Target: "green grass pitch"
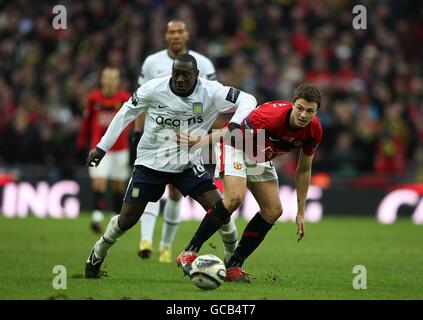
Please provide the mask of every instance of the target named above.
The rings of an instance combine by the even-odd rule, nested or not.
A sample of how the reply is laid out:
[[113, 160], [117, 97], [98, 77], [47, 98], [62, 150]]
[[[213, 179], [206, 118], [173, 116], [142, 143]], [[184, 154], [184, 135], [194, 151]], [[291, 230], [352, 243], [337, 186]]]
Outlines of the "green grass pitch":
[[[393, 225], [379, 225], [374, 218], [340, 217], [326, 217], [319, 223], [306, 225], [306, 235], [303, 241], [296, 243], [296, 226], [293, 222], [276, 224], [261, 245], [245, 264], [245, 268], [253, 281], [253, 285], [226, 283], [214, 291], [203, 291], [195, 287], [175, 264], [162, 264], [158, 262], [157, 247], [161, 230], [161, 219], [157, 223], [155, 237], [155, 250], [150, 260], [142, 260], [136, 255], [139, 239], [139, 224], [129, 231], [112, 249], [103, 266], [108, 276], [98, 280], [87, 280], [83, 278], [84, 264], [91, 248], [98, 237], [88, 229], [89, 214], [82, 214], [77, 220], [37, 219], [33, 217], [25, 219], [7, 219], [0, 216], [0, 299], [167, 299], [243, 299], [423, 299], [423, 226], [414, 226], [409, 219], [402, 218]], [[173, 247], [174, 257], [182, 250], [200, 222], [182, 222]], [[55, 265], [64, 265], [67, 271], [67, 290], [55, 290], [52, 285], [55, 275], [52, 271]], [[365, 265], [367, 272], [367, 289], [355, 290], [353, 286], [353, 268], [357, 265]], [[223, 249], [218, 235], [214, 235], [203, 247], [201, 253], [211, 253], [222, 257]], [[243, 229], [246, 221], [237, 220], [239, 234]]]

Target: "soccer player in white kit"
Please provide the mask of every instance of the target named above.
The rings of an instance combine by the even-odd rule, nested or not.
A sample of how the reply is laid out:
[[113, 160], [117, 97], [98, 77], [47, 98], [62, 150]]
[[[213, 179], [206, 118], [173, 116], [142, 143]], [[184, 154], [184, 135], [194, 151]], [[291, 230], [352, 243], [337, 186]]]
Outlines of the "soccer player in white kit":
[[[189, 33], [184, 22], [179, 20], [172, 20], [168, 22], [165, 39], [168, 44], [168, 48], [148, 56], [143, 63], [138, 81], [138, 85], [142, 86], [149, 81], [156, 78], [170, 75], [172, 70], [172, 65], [176, 56], [181, 53], [189, 53], [196, 59], [199, 72], [199, 76], [211, 80], [216, 80], [216, 72], [212, 62], [206, 57], [194, 51], [187, 49], [187, 44], [189, 37]], [[159, 262], [170, 263], [172, 260], [171, 247], [180, 222], [181, 194], [173, 185], [168, 185], [169, 191], [169, 197], [166, 201], [164, 208], [163, 215], [164, 219], [159, 247]], [[149, 258], [153, 249], [153, 237], [155, 225], [160, 211], [160, 200], [156, 202], [149, 202], [141, 218], [140, 231], [140, 241], [138, 255], [143, 259]], [[228, 248], [228, 251], [233, 252], [237, 243], [237, 231], [235, 225], [229, 225], [227, 230], [220, 230], [223, 240]], [[141, 135], [140, 131], [142, 126], [143, 118], [142, 116], [135, 121], [134, 130], [134, 136], [132, 148], [134, 154]]]
[[[238, 124], [256, 107], [257, 101], [253, 96], [232, 87], [226, 87], [216, 81], [210, 81], [199, 77], [195, 58], [187, 53], [177, 56], [172, 68], [172, 75], [152, 80], [137, 90], [116, 115], [96, 148], [91, 151], [87, 159], [87, 166], [97, 166], [128, 124], [143, 112], [146, 113], [145, 129], [137, 148], [137, 157], [134, 170], [126, 192], [121, 212], [111, 219], [103, 236], [95, 243], [86, 263], [85, 274], [86, 278], [100, 278], [100, 267], [112, 245], [139, 220], [148, 202], [158, 201], [163, 194], [167, 184], [173, 184], [184, 196], [189, 195], [198, 202], [208, 213], [222, 199], [210, 175], [202, 165], [201, 150], [190, 152], [177, 143], [176, 137], [179, 132], [205, 136], [220, 113], [236, 111], [230, 122]], [[228, 224], [230, 219], [221, 220], [219, 217], [215, 217], [217, 224]]]

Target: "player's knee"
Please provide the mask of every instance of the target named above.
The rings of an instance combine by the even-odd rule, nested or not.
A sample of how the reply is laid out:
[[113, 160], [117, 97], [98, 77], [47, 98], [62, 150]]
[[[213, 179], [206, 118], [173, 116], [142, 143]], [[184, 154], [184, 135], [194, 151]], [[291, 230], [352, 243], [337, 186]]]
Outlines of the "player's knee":
[[133, 219], [132, 217], [123, 215], [121, 214], [119, 221], [119, 228], [124, 231], [128, 230], [134, 226], [138, 220]]
[[271, 207], [267, 207], [267, 208], [261, 210], [261, 213], [264, 219], [268, 222], [273, 224], [274, 223], [278, 220], [281, 215], [282, 215], [283, 211], [281, 206], [275, 206]]
[[112, 188], [114, 192], [122, 193], [123, 194], [125, 192], [126, 188], [125, 184], [123, 182], [119, 181], [112, 181]]
[[100, 179], [96, 178], [92, 180], [92, 187], [95, 192], [105, 192], [107, 189], [107, 181], [103, 180], [105, 179]]
[[178, 201], [182, 198], [182, 194], [179, 191], [179, 190], [174, 187], [169, 187], [169, 198], [174, 201]]
[[224, 200], [223, 200], [225, 208], [231, 213], [238, 209], [244, 199], [244, 195], [241, 193], [231, 193], [228, 197], [224, 197]]
[[125, 205], [125, 202], [124, 204], [121, 211], [119, 219], [119, 226], [121, 230], [125, 230], [125, 231], [130, 229], [137, 223], [141, 216], [141, 212], [133, 210], [132, 208], [128, 209], [128, 206]]

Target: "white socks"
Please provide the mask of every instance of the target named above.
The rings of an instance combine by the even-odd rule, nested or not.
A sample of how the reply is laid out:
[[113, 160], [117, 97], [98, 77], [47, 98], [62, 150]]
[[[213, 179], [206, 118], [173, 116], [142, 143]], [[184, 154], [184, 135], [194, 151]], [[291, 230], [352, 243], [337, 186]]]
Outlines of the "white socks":
[[146, 207], [140, 219], [141, 225], [141, 240], [147, 240], [152, 243], [155, 224], [159, 213], [160, 207], [160, 200], [156, 202], [149, 202]]
[[233, 216], [231, 216], [230, 219], [229, 223], [221, 226], [221, 227], [218, 231], [220, 235], [224, 245], [225, 261], [229, 261], [230, 256], [231, 257], [235, 250], [238, 243], [238, 239], [237, 230], [234, 220]]
[[94, 253], [97, 259], [102, 259], [107, 256], [108, 252], [111, 247], [125, 232], [120, 229], [118, 225], [118, 220], [120, 215], [116, 215], [112, 217], [108, 225], [104, 234], [96, 243], [94, 247]]
[[181, 200], [175, 201], [171, 199], [167, 199], [164, 210], [164, 220], [162, 230], [161, 240], [160, 245], [160, 249], [166, 247], [170, 248], [174, 239], [177, 230], [180, 222], [180, 216]]

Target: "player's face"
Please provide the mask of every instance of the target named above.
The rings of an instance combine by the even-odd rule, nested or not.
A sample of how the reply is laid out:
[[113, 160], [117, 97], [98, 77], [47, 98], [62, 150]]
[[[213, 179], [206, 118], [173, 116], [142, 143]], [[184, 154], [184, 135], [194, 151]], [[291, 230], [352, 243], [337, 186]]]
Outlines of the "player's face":
[[186, 51], [186, 44], [188, 40], [189, 35], [183, 22], [175, 21], [177, 22], [169, 22], [166, 33], [165, 38], [170, 50], [173, 54], [177, 55], [178, 54]]
[[120, 83], [120, 73], [118, 69], [104, 69], [101, 75], [101, 85], [103, 90], [111, 94], [113, 94], [119, 89]]
[[305, 127], [312, 121], [314, 116], [316, 115], [318, 106], [317, 102], [310, 102], [302, 98], [298, 98], [294, 103], [293, 110], [291, 114], [290, 124], [297, 128]]
[[173, 65], [172, 70], [172, 79], [173, 85], [176, 91], [181, 94], [184, 94], [192, 89], [198, 76], [198, 71], [191, 62], [183, 62], [176, 60]]

